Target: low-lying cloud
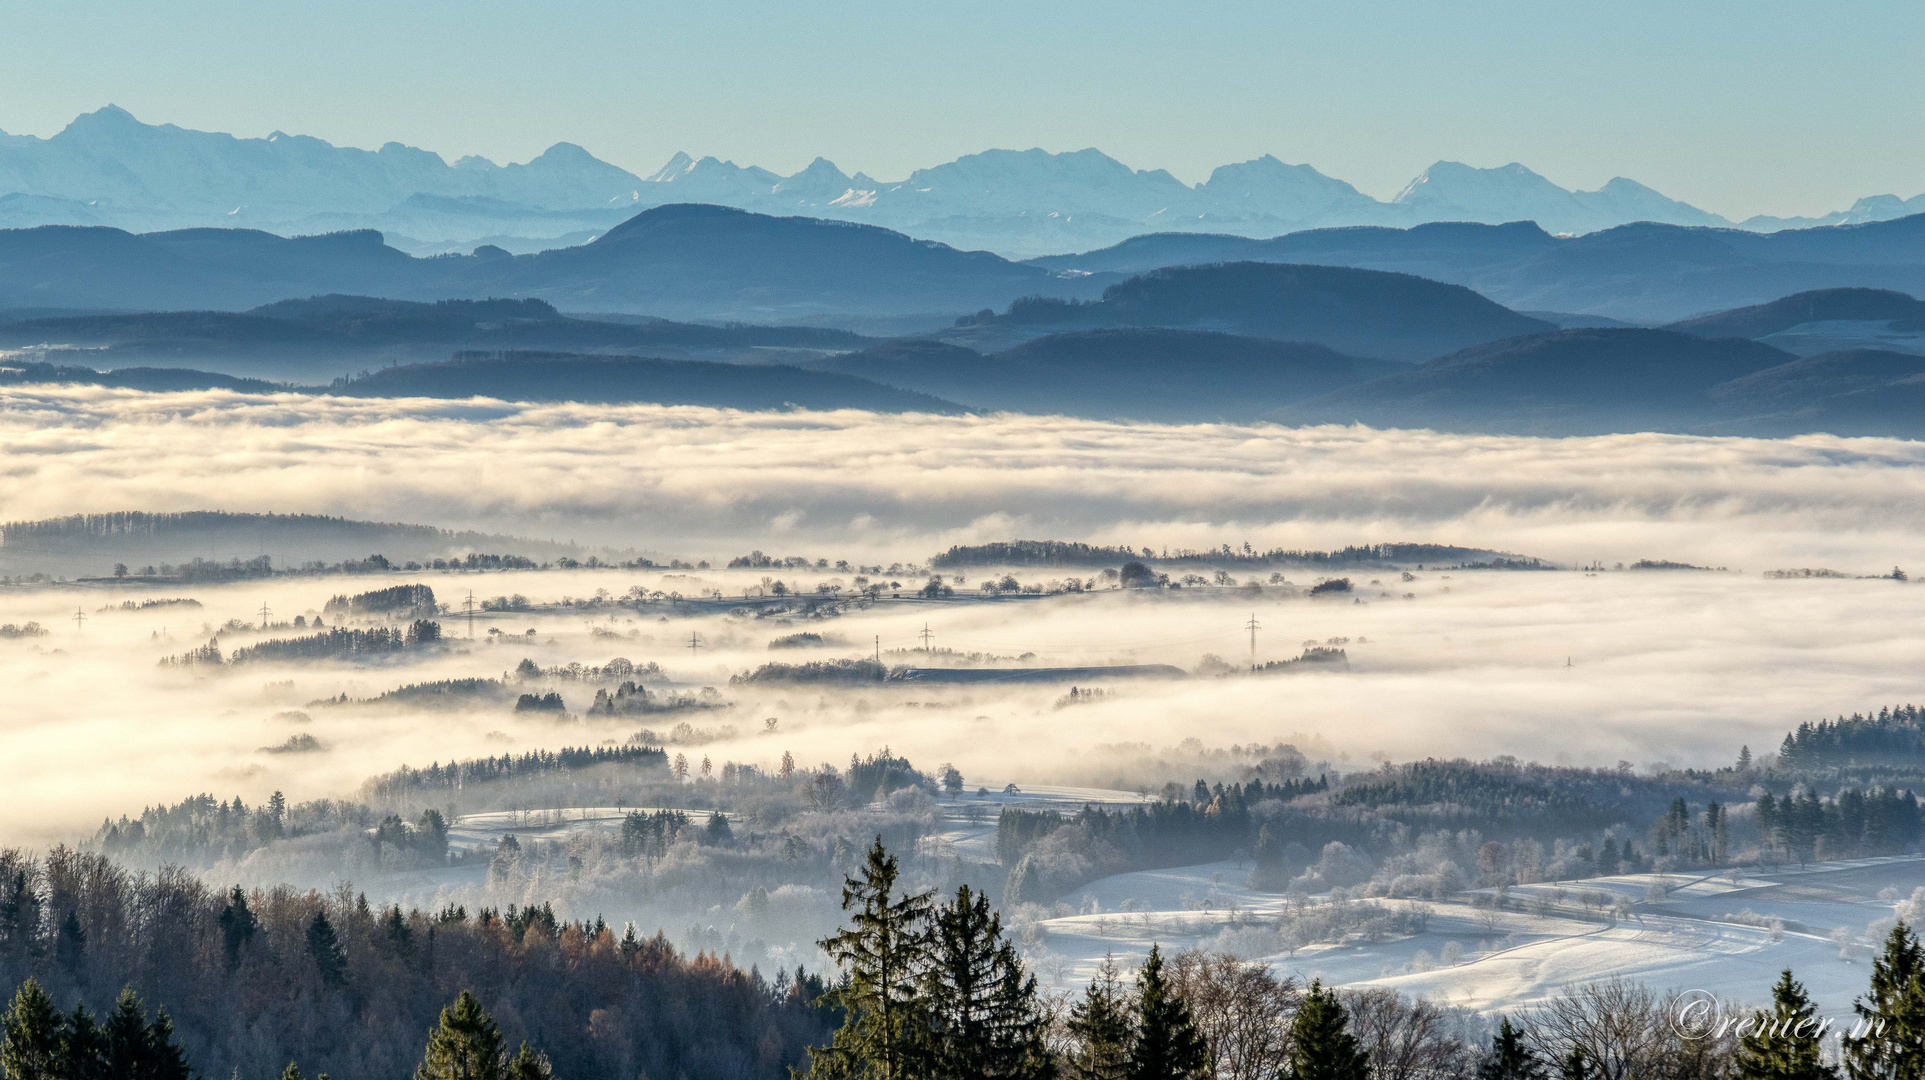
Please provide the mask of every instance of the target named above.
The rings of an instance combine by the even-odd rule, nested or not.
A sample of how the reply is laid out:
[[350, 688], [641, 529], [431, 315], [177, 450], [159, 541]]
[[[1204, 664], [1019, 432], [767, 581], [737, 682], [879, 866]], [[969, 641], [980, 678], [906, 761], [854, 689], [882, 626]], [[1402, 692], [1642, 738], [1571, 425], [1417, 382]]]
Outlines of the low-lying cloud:
[[1238, 544], [1320, 547], [1408, 538], [1503, 548], [1570, 562], [1671, 558], [1757, 569], [1831, 562], [1865, 572], [1925, 553], [1925, 444], [1890, 439], [1724, 439], [1649, 434], [1553, 439], [1251, 425], [1130, 425], [1054, 417], [888, 416], [855, 412], [750, 414], [690, 407], [549, 405], [194, 393], [157, 395], [93, 388], [0, 391], [0, 515], [11, 520], [113, 509], [306, 512], [492, 529], [718, 558], [755, 546], [859, 557], [920, 558], [951, 543], [1026, 535], [1166, 547]]

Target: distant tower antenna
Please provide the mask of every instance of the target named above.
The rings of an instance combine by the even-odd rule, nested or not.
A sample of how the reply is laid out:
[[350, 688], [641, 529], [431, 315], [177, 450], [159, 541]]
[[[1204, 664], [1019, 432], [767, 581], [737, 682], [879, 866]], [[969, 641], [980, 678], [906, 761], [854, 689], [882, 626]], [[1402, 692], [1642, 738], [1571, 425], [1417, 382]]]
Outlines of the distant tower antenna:
[[875, 658], [878, 665], [880, 661], [880, 654], [879, 635], [876, 635], [875, 640]]
[[1252, 671], [1257, 670], [1257, 646], [1256, 639], [1257, 631], [1261, 628], [1254, 611], [1245, 627], [1250, 633], [1250, 662]]

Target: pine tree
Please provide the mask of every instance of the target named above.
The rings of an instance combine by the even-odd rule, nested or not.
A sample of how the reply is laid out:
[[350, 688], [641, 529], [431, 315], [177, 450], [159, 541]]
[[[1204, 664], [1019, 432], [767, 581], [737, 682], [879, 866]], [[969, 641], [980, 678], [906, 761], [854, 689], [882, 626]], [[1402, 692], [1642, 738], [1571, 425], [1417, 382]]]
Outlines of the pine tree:
[[1573, 1046], [1561, 1064], [1561, 1080], [1592, 1080], [1593, 1074], [1589, 1067], [1585, 1053], [1581, 1047]]
[[1291, 1040], [1286, 1076], [1290, 1080], [1366, 1080], [1368, 1059], [1347, 1029], [1348, 1015], [1334, 992], [1323, 987], [1319, 979], [1312, 984], [1292, 1023]]
[[506, 1073], [507, 1080], [552, 1080], [552, 1071], [547, 1057], [524, 1042], [520, 1046], [517, 1055], [509, 1062]]
[[853, 913], [851, 927], [818, 943], [836, 963], [846, 969], [846, 981], [831, 995], [848, 1016], [828, 1047], [811, 1049], [811, 1072], [829, 1079], [863, 1076], [881, 1080], [908, 1080], [921, 1075], [929, 1044], [925, 1006], [919, 991], [928, 962], [929, 944], [924, 922], [931, 906], [929, 893], [893, 897], [900, 869], [896, 859], [887, 854], [879, 835], [867, 854], [861, 879], [845, 879], [842, 908]]
[[1108, 956], [1081, 1000], [1072, 1005], [1066, 1026], [1074, 1044], [1066, 1057], [1071, 1080], [1126, 1080], [1133, 1041], [1133, 1004], [1120, 979], [1113, 957]]
[[1128, 1080], [1199, 1080], [1206, 1075], [1207, 1050], [1186, 1002], [1172, 988], [1164, 974], [1160, 949], [1154, 946], [1137, 975], [1137, 1014], [1126, 1076]]
[[168, 1011], [164, 1005], [157, 1008], [156, 1017], [146, 1033], [147, 1067], [140, 1080], [191, 1080], [191, 1070], [183, 1048], [175, 1041], [175, 1031]]
[[317, 910], [306, 934], [306, 947], [324, 984], [332, 986], [344, 985], [347, 959], [346, 953], [324, 911]]
[[117, 999], [114, 1010], [106, 1015], [103, 1027], [106, 1044], [106, 1058], [110, 1075], [118, 1077], [136, 1077], [144, 1074], [151, 1062], [148, 1024], [145, 1011], [132, 987], [124, 987]]
[[463, 990], [455, 1002], [441, 1011], [438, 1026], [430, 1031], [423, 1061], [414, 1074], [414, 1080], [506, 1080], [505, 1043], [497, 1027], [471, 992]]
[[938, 1080], [1049, 1079], [1056, 1071], [1044, 1040], [1045, 1025], [1034, 978], [1026, 975], [1016, 950], [1003, 936], [999, 918], [990, 908], [987, 898], [964, 886], [959, 889], [953, 903], [936, 909], [930, 925], [930, 957], [923, 988], [930, 1016], [931, 1033], [929, 1076]]
[[1545, 1072], [1536, 1054], [1524, 1044], [1521, 1033], [1506, 1016], [1501, 1022], [1499, 1031], [1494, 1035], [1490, 1050], [1478, 1073], [1478, 1080], [1545, 1080]]
[[1851, 1080], [1912, 1080], [1925, 1075], [1925, 955], [1909, 928], [1901, 922], [1892, 929], [1882, 954], [1874, 959], [1868, 994], [1854, 1001], [1854, 1010], [1861, 1020], [1843, 1040], [1846, 1071]]
[[1802, 985], [1794, 981], [1791, 970], [1786, 969], [1773, 989], [1773, 1009], [1768, 1012], [1761, 1011], [1755, 1015], [1755, 1029], [1742, 1036], [1735, 1062], [1738, 1080], [1836, 1080], [1836, 1071], [1822, 1062], [1818, 1026], [1813, 1007]]
[[1266, 890], [1280, 889], [1284, 886], [1285, 864], [1282, 846], [1273, 835], [1270, 825], [1266, 823], [1260, 827], [1253, 853], [1255, 868], [1252, 879], [1253, 887]]
[[295, 1062], [290, 1061], [280, 1076], [280, 1080], [304, 1080], [303, 1075]]
[[28, 977], [18, 990], [0, 1024], [4, 1029], [4, 1040], [0, 1042], [0, 1068], [9, 1080], [65, 1080], [60, 1071], [65, 1023], [45, 991], [34, 978]]
[[246, 895], [238, 885], [233, 887], [228, 902], [219, 914], [217, 922], [223, 936], [223, 948], [230, 971], [238, 965], [240, 953], [243, 947], [252, 940], [259, 927], [259, 920], [248, 907]]
[[71, 972], [77, 972], [85, 958], [86, 934], [73, 910], [69, 910], [61, 921], [55, 943], [55, 958], [60, 967]]

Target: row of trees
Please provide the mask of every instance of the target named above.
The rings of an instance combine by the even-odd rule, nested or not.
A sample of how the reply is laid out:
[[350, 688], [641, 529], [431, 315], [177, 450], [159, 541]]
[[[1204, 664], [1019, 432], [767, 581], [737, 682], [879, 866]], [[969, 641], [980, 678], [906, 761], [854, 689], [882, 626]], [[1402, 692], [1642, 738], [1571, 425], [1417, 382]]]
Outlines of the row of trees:
[[[100, 1023], [80, 1005], [71, 1013], [61, 1013], [38, 981], [30, 977], [16, 992], [0, 1025], [0, 1070], [8, 1080], [189, 1080], [194, 1073], [184, 1050], [175, 1042], [171, 1022], [164, 1005], [150, 1023], [133, 989], [124, 988], [113, 1011]], [[463, 990], [455, 1002], [441, 1012], [437, 1026], [431, 1031], [414, 1080], [552, 1080], [548, 1058], [524, 1041], [512, 1056], [498, 1027], [471, 992]], [[290, 1061], [280, 1073], [281, 1080], [304, 1080], [298, 1063]]]
[[1822, 799], [1808, 788], [1777, 798], [1766, 791], [1756, 802], [1756, 824], [1768, 848], [1802, 862], [1902, 852], [1913, 848], [1925, 834], [1918, 800], [1913, 792], [1878, 787], [1870, 790], [1844, 789], [1831, 798]]

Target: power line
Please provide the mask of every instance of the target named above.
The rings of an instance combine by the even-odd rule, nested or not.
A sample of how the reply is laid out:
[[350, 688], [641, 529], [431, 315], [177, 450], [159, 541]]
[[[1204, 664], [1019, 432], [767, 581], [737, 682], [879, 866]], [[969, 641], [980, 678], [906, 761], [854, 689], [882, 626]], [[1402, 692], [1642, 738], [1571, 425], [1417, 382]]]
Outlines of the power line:
[[699, 655], [699, 651], [701, 645], [698, 633], [692, 631], [690, 641], [687, 647], [691, 648], [692, 656]]
[[922, 639], [926, 657], [931, 656], [930, 640], [933, 636], [933, 632], [925, 622], [925, 626], [918, 636]]
[[77, 606], [73, 619], [76, 623], [77, 627], [77, 632], [84, 632], [84, 623], [87, 617], [81, 607]]
[[264, 601], [261, 607], [262, 629], [266, 630], [269, 624], [270, 610], [268, 604]]
[[1261, 627], [1254, 612], [1246, 626], [1250, 633], [1250, 660], [1252, 672], [1257, 669], [1257, 642], [1256, 638], [1257, 632]]
[[468, 589], [465, 604], [467, 623], [467, 635], [469, 639], [473, 639], [474, 601], [473, 589]]

